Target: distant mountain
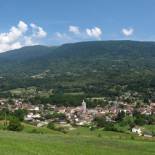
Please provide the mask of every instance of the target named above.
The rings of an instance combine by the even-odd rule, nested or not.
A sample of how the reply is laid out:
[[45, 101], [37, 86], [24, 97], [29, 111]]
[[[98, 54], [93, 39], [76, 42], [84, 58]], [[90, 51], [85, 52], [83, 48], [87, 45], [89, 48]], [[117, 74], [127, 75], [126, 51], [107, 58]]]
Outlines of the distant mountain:
[[29, 46], [14, 50], [13, 50], [6, 52], [0, 54], [0, 58], [1, 60], [5, 59], [3, 60], [8, 60], [12, 61], [17, 60], [23, 61], [26, 60], [40, 57], [47, 54], [51, 52], [51, 49], [49, 47], [38, 45], [34, 46]]
[[95, 91], [100, 93], [108, 89], [112, 89], [117, 86], [131, 90], [135, 89], [139, 91], [144, 91], [140, 89], [143, 89], [154, 88], [155, 76], [155, 42], [148, 42], [126, 41], [94, 41], [90, 42], [84, 42], [68, 44], [65, 44], [61, 46], [52, 47], [40, 46], [23, 47], [23, 48], [3, 53], [0, 54], [0, 76], [2, 77], [0, 86], [1, 90], [19, 87], [35, 86], [39, 87], [43, 89], [47, 89], [61, 87], [68, 91]]
[[39, 60], [40, 59], [41, 59], [53, 51], [56, 47], [49, 47], [38, 45], [34, 46], [31, 46], [25, 47], [15, 50], [7, 51], [9, 52], [0, 53], [0, 61], [1, 69], [0, 73], [16, 73], [14, 72], [19, 71], [21, 73], [26, 71], [24, 70], [29, 70], [27, 73], [28, 74], [29, 74], [30, 69], [34, 64], [34, 67], [36, 62], [39, 61], [40, 64], [36, 64], [38, 67], [36, 65], [36, 69], [41, 66], [44, 65], [44, 59], [41, 63]]
[[[11, 70], [17, 69], [13, 67], [13, 66], [18, 64], [19, 65], [27, 65], [22, 68], [21, 72], [25, 70], [27, 67], [36, 66], [35, 63], [44, 63], [42, 64], [48, 63], [49, 66], [51, 62], [51, 61], [57, 63], [57, 61], [62, 60], [70, 61], [72, 58], [73, 62], [78, 61], [96, 61], [95, 63], [102, 62], [100, 61], [105, 60], [101, 63], [104, 63], [104, 61], [130, 61], [134, 59], [136, 63], [137, 61], [141, 64], [137, 64], [140, 68], [142, 63], [143, 63], [147, 66], [148, 64], [150, 68], [154, 67], [155, 47], [155, 42], [144, 42], [124, 41], [96, 41], [92, 42], [83, 42], [79, 43], [67, 44], [57, 47], [52, 47], [40, 46], [40, 45], [28, 47], [24, 47], [20, 49], [10, 51], [3, 53], [0, 54], [0, 61], [1, 67], [3, 67], [3, 63], [6, 65], [11, 65], [12, 67]], [[134, 61], [133, 61], [131, 65], [133, 65]], [[61, 64], [61, 61], [58, 63]]]

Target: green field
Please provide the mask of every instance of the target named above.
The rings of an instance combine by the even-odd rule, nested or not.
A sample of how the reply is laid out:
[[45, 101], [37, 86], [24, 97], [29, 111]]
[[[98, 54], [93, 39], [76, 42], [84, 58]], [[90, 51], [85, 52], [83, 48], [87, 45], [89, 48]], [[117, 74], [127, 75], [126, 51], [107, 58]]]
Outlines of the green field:
[[24, 131], [19, 133], [13, 132], [4, 131], [0, 131], [0, 155], [155, 155], [155, 139], [143, 139], [138, 137], [134, 137], [128, 134], [117, 133], [111, 132], [107, 132], [100, 130], [90, 131], [86, 128], [81, 128], [70, 131], [68, 134], [64, 134], [57, 132], [53, 132], [49, 133], [46, 129], [44, 134], [36, 134], [28, 133]]

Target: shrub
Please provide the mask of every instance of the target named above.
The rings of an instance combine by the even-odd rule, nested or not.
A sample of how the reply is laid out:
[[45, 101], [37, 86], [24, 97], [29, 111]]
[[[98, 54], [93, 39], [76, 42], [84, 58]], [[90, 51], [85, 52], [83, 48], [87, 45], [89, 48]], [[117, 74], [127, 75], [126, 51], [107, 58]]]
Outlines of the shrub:
[[8, 130], [13, 131], [22, 131], [23, 130], [23, 126], [21, 125], [20, 121], [16, 119], [12, 119], [12, 121], [11, 119], [7, 128]]
[[59, 127], [54, 130], [59, 131], [65, 134], [67, 134], [67, 132], [63, 127]]
[[60, 127], [56, 127], [53, 122], [50, 122], [47, 126], [47, 128], [57, 131], [61, 132], [65, 134], [68, 132], [64, 129], [66, 128]]
[[93, 131], [97, 128], [95, 126], [91, 126], [89, 127], [90, 131]]
[[47, 128], [54, 130], [55, 128], [55, 126], [53, 122], [49, 122], [51, 123], [48, 123]]
[[107, 122], [104, 128], [105, 131], [117, 131], [117, 130], [114, 125], [113, 123], [109, 122]]
[[94, 122], [96, 125], [96, 126], [100, 128], [105, 127], [105, 125], [107, 122], [106, 123], [106, 118], [104, 117], [95, 117]]

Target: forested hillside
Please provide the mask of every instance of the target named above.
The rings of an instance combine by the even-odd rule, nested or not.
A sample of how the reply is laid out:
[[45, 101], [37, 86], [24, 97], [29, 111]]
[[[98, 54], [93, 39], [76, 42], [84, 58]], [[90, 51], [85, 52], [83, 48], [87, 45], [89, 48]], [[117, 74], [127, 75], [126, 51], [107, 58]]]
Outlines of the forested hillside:
[[155, 98], [155, 42], [147, 42], [125, 41], [96, 41], [92, 42], [85, 42], [69, 44], [65, 44], [61, 46], [54, 47], [38, 46], [26, 47], [19, 49], [2, 53], [0, 55], [0, 88], [1, 92], [17, 88], [25, 88], [33, 86], [37, 87], [38, 90], [53, 90], [57, 93], [83, 93], [89, 96], [119, 96], [126, 92], [139, 92], [145, 98]]

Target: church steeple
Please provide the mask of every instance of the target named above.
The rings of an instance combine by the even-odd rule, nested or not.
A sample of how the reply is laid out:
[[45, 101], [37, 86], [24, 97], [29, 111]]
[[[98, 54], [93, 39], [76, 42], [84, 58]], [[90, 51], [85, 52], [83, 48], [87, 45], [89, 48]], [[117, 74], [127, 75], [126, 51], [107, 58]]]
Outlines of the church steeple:
[[86, 103], [83, 99], [82, 105], [83, 113], [86, 113], [87, 108], [86, 107]]

